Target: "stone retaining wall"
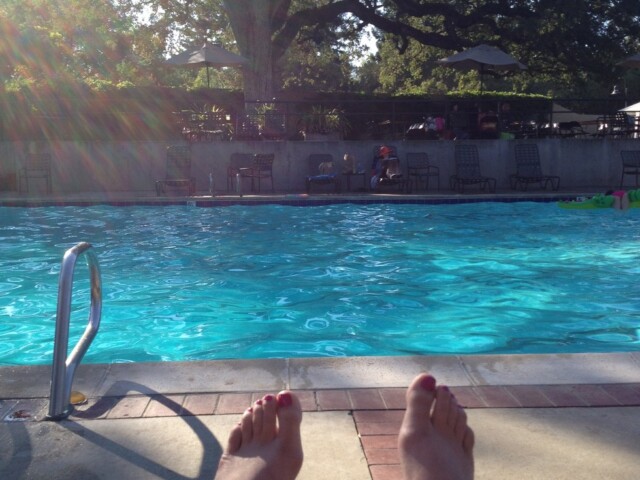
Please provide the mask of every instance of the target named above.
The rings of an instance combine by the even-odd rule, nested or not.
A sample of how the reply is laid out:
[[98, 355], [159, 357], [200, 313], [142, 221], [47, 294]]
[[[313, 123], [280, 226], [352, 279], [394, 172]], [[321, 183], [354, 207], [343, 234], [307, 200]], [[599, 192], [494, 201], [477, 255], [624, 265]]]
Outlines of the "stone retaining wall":
[[[44, 147], [53, 155], [53, 193], [68, 194], [90, 192], [126, 192], [153, 193], [156, 180], [164, 178], [166, 142], [55, 142]], [[621, 171], [620, 150], [640, 149], [640, 140], [636, 139], [591, 139], [490, 140], [478, 140], [470, 141], [478, 146], [483, 175], [496, 177], [498, 190], [509, 190], [508, 176], [515, 171], [514, 148], [517, 143], [537, 142], [544, 174], [560, 176], [562, 189], [586, 189], [596, 186], [619, 186]], [[348, 151], [369, 170], [375, 145], [381, 143], [372, 141], [290, 142], [268, 141], [246, 142], [198, 142], [192, 145], [192, 172], [197, 184], [197, 192], [204, 194], [209, 191], [209, 172], [213, 175], [216, 193], [225, 193], [227, 168], [231, 153], [275, 153], [274, 173], [276, 193], [292, 193], [305, 191], [304, 178], [308, 175], [307, 156], [312, 153], [331, 153], [337, 161]], [[453, 141], [398, 141], [389, 143], [395, 145], [402, 160], [407, 152], [427, 152], [432, 163], [440, 168], [440, 183], [443, 190], [448, 190], [448, 180], [453, 171]], [[27, 146], [21, 143], [0, 142], [0, 176], [16, 172]]]

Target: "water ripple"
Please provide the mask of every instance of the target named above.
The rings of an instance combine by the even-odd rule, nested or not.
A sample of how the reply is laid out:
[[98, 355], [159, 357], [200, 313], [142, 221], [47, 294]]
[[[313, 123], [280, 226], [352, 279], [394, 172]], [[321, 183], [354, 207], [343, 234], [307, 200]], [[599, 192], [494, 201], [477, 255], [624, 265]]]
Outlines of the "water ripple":
[[[51, 362], [60, 261], [65, 250], [79, 241], [90, 241], [97, 249], [103, 277], [103, 318], [100, 333], [85, 358], [90, 362], [164, 361], [269, 357], [495, 353], [527, 353], [640, 350], [637, 316], [640, 298], [629, 285], [635, 285], [639, 271], [640, 211], [633, 209], [620, 216], [608, 211], [567, 211], [550, 204], [485, 203], [441, 206], [391, 205], [334, 205], [325, 207], [237, 206], [220, 208], [156, 207], [124, 207], [0, 208], [0, 364], [34, 364]], [[75, 273], [71, 344], [82, 334], [88, 313], [89, 286], [86, 266], [79, 262]]]

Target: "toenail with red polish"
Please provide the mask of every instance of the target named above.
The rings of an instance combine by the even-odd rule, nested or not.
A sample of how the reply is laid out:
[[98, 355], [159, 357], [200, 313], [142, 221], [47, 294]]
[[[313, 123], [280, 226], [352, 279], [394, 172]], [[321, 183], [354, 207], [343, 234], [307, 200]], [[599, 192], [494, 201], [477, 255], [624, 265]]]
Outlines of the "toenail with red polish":
[[435, 390], [436, 386], [436, 382], [435, 378], [430, 375], [424, 378], [423, 378], [420, 384], [422, 388], [426, 390], [431, 392]]
[[278, 405], [282, 407], [287, 407], [292, 405], [293, 401], [292, 397], [290, 393], [283, 393], [278, 396]]
[[274, 397], [274, 396], [269, 394], [264, 397], [264, 401], [267, 402], [273, 401]]
[[263, 402], [262, 399], [258, 399], [255, 403], [257, 404], [255, 405], [262, 405]]

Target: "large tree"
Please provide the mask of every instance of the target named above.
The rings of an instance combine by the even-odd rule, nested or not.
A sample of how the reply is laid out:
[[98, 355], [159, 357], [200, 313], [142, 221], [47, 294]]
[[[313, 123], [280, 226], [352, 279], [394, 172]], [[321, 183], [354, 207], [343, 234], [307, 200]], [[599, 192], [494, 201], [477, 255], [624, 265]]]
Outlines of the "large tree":
[[[370, 25], [394, 36], [398, 52], [404, 53], [412, 41], [441, 49], [445, 52], [460, 50], [480, 42], [493, 43], [508, 49], [528, 65], [532, 71], [565, 74], [578, 78], [582, 75], [592, 75], [609, 81], [615, 61], [637, 48], [640, 35], [640, 3], [635, 0], [594, 1], [590, 0], [489, 0], [445, 2], [422, 0], [221, 0], [240, 52], [251, 61], [244, 75], [246, 99], [251, 100], [271, 99], [280, 84], [275, 74], [276, 66], [302, 31], [336, 29], [347, 21], [357, 20], [356, 29]], [[194, 4], [175, 1], [185, 7]]]
[[[435, 1], [425, 0], [98, 0], [5, 0], [0, 12], [19, 30], [20, 42], [39, 42], [38, 52], [52, 52], [37, 58], [24, 57], [11, 59], [21, 64], [22, 74], [47, 79], [49, 70], [59, 76], [65, 71], [88, 82], [103, 78], [119, 81], [132, 79], [134, 83], [162, 80], [161, 56], [173, 53], [191, 43], [200, 43], [206, 40], [220, 41], [250, 59], [243, 77], [246, 100], [269, 100], [294, 77], [280, 74], [297, 59], [288, 56], [293, 50], [300, 59], [312, 59], [314, 41], [318, 46], [318, 56], [332, 56], [330, 63], [323, 59], [327, 68], [344, 60], [344, 55], [336, 55], [335, 45], [369, 25], [384, 33], [399, 54], [412, 53], [411, 45], [421, 44], [430, 47], [430, 59], [439, 51], [444, 55], [482, 42], [500, 46], [527, 64], [532, 74], [547, 74], [576, 84], [586, 79], [609, 85], [621, 72], [615, 68], [616, 61], [640, 48], [640, 3], [636, 0], [474, 0]], [[3, 51], [14, 57], [16, 36], [10, 33], [0, 38], [0, 58]], [[138, 27], [134, 30], [126, 23], [133, 20], [126, 14], [138, 7]], [[312, 75], [313, 70], [297, 68], [299, 78]], [[346, 83], [338, 78], [326, 84], [328, 88]], [[429, 85], [416, 79], [414, 85]], [[421, 73], [428, 77], [432, 72], [428, 69]], [[143, 68], [136, 70], [136, 60]]]

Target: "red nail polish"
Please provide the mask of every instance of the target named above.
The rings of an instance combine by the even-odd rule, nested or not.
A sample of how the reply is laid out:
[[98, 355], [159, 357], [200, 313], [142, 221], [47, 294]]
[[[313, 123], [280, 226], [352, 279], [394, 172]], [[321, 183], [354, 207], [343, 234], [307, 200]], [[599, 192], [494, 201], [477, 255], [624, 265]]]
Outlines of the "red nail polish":
[[292, 405], [293, 401], [292, 397], [290, 393], [281, 393], [283, 394], [278, 395], [278, 405], [281, 407], [287, 407]]
[[265, 396], [264, 399], [265, 402], [269, 402], [273, 401], [274, 397], [274, 396], [269, 394]]
[[429, 375], [429, 376], [423, 378], [421, 382], [421, 387], [426, 390], [431, 392], [435, 391], [436, 386], [436, 382], [435, 378]]
[[262, 405], [263, 403], [262, 399], [258, 399], [255, 403], [257, 404], [255, 405]]

